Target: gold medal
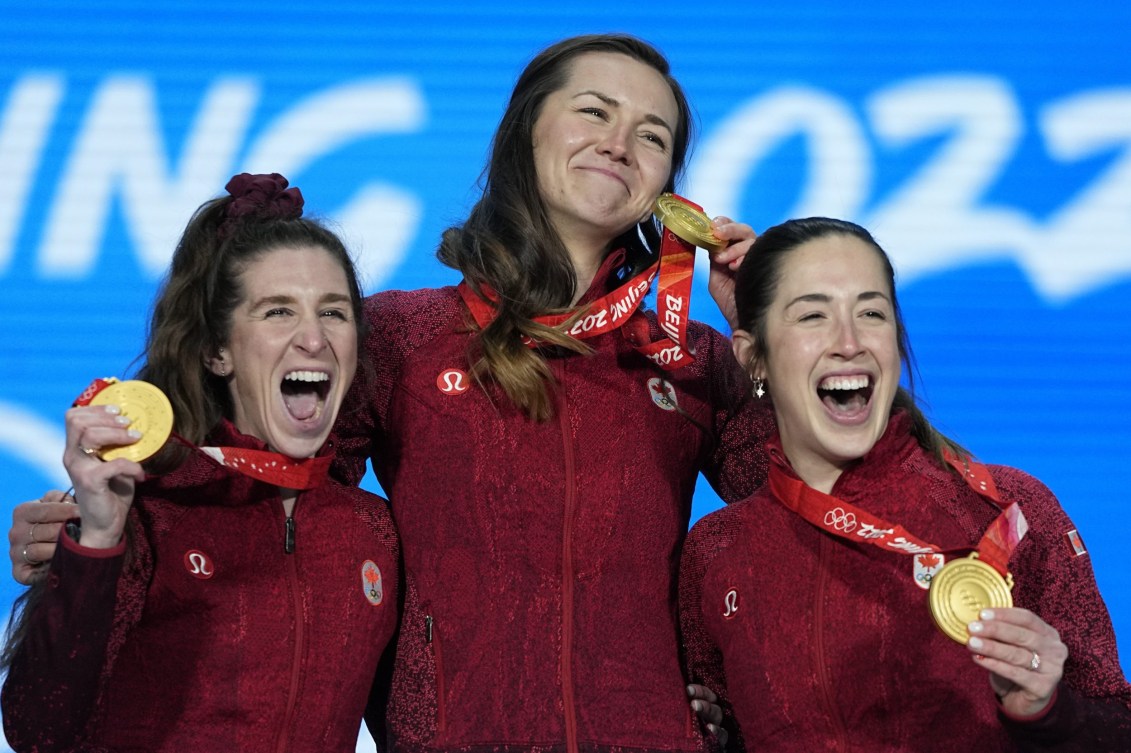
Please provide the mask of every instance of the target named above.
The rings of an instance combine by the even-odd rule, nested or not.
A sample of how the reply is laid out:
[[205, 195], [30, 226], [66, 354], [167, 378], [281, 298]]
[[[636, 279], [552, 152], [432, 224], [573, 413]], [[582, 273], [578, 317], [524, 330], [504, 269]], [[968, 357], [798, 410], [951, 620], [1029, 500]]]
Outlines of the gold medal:
[[987, 608], [1007, 608], [1012, 606], [1011, 590], [1013, 585], [1012, 576], [1008, 574], [1004, 579], [996, 569], [977, 558], [977, 552], [968, 557], [951, 560], [930, 580], [929, 603], [932, 617], [941, 631], [956, 642], [965, 645], [968, 639], [967, 624], [980, 619], [980, 611]]
[[716, 237], [712, 231], [710, 218], [704, 213], [690, 206], [670, 193], [664, 193], [659, 196], [653, 207], [653, 212], [667, 229], [683, 240], [715, 253], [725, 247], [726, 242]]
[[118, 405], [122, 415], [132, 420], [129, 428], [139, 431], [143, 436], [134, 444], [103, 448], [98, 453], [101, 458], [108, 461], [121, 457], [137, 462], [141, 462], [156, 453], [165, 443], [171, 433], [173, 425], [173, 411], [169, 400], [161, 390], [150, 383], [138, 380], [129, 380], [110, 384], [95, 395], [90, 401], [89, 405]]

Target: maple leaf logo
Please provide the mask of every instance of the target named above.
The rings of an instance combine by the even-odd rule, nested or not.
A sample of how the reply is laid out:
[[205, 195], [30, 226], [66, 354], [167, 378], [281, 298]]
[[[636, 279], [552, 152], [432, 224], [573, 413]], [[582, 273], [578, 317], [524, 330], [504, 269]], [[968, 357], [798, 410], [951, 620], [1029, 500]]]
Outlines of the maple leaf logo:
[[922, 566], [926, 568], [932, 568], [938, 565], [940, 561], [938, 555], [933, 554], [919, 555], [919, 561]]

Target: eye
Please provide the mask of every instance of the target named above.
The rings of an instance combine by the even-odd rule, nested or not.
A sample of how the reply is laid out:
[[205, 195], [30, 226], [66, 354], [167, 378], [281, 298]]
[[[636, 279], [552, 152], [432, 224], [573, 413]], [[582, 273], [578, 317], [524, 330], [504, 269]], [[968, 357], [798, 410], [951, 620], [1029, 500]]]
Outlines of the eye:
[[277, 307], [266, 310], [264, 314], [264, 318], [270, 318], [286, 316], [290, 315], [290, 310], [282, 307]]
[[824, 314], [818, 311], [804, 312], [798, 317], [797, 321], [802, 322], [819, 320], [824, 318]]
[[336, 319], [343, 321], [349, 321], [350, 319], [349, 313], [343, 309], [338, 309], [328, 309], [321, 312], [320, 317]]
[[641, 134], [641, 138], [647, 142], [656, 146], [662, 151], [667, 151], [667, 141], [661, 136], [653, 132], [645, 132]]
[[863, 317], [879, 321], [885, 321], [889, 318], [887, 312], [879, 309], [870, 309], [862, 313]]
[[586, 107], [582, 107], [579, 111], [585, 114], [591, 115], [602, 120], [608, 120], [608, 113], [602, 108], [594, 106], [590, 106]]

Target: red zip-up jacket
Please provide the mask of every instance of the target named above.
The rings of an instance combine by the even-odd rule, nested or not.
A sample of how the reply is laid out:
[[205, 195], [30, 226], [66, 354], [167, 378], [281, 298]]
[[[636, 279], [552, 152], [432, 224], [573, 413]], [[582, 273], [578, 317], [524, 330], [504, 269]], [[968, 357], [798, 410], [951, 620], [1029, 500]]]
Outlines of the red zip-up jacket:
[[[125, 543], [112, 550], [85, 549], [63, 534], [42, 597], [3, 688], [4, 731], [15, 751], [203, 752], [208, 751], [353, 751], [379, 657], [397, 626], [398, 543], [384, 503], [373, 495], [331, 480], [300, 494], [293, 509], [293, 552], [285, 551], [286, 517], [276, 488], [224, 468], [196, 453], [175, 472], [141, 483], [129, 519], [133, 539], [128, 556]], [[210, 438], [214, 444], [265, 448], [225, 424]]]
[[[731, 408], [750, 384], [734, 361], [727, 338], [693, 321], [689, 333], [697, 360], [682, 369], [664, 373], [632, 348], [620, 329], [586, 341], [594, 354], [548, 355], [556, 384], [554, 418], [535, 423], [520, 413], [494, 385], [474, 385], [467, 375], [471, 319], [455, 288], [374, 294], [365, 302], [376, 381], [360, 407], [347, 401], [338, 427], [340, 472], [351, 482], [361, 477], [368, 456], [390, 500], [403, 547], [406, 582], [404, 611], [388, 708], [389, 739], [394, 750], [532, 751], [695, 750], [702, 742], [689, 708], [679, 659], [675, 595], [677, 566], [697, 476], [701, 469], [726, 499], [738, 499], [765, 478], [765, 460], [759, 446], [773, 426], [769, 410], [749, 400], [734, 414]], [[678, 408], [662, 398], [661, 379], [671, 384]], [[661, 335], [654, 316], [648, 316], [653, 340]], [[589, 297], [604, 287], [607, 263]]]
[[[1036, 718], [1020, 720], [1002, 714], [985, 670], [975, 664], [968, 649], [940, 633], [929, 614], [928, 592], [915, 584], [912, 557], [830, 535], [783, 506], [766, 486], [749, 499], [710, 514], [697, 523], [686, 541], [680, 587], [681, 616], [691, 677], [716, 689], [732, 710], [741, 732], [727, 749], [790, 753], [919, 753], [1042, 751], [1061, 753], [1126, 753], [1131, 750], [1131, 689], [1121, 673], [1111, 621], [1095, 584], [1089, 560], [1066, 534], [1076, 529], [1048, 489], [1031, 476], [1010, 467], [988, 466], [1003, 501], [1019, 503], [1030, 527], [1010, 559], [1014, 605], [1033, 611], [1058, 631], [1069, 652], [1063, 678], [1051, 707]], [[907, 416], [898, 414], [873, 450], [857, 465], [843, 472], [831, 494], [944, 549], [971, 549], [1001, 510], [932, 459], [908, 432]], [[771, 442], [772, 473], [797, 478], [776, 441]]]

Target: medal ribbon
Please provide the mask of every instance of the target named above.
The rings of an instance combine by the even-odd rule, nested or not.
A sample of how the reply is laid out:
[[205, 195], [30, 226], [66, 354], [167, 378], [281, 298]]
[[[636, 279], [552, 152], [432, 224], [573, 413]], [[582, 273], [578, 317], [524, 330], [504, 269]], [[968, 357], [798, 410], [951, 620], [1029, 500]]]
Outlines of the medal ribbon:
[[[305, 490], [319, 486], [326, 478], [333, 459], [333, 455], [327, 455], [296, 460], [280, 453], [256, 449], [232, 447], [198, 447], [174, 432], [172, 437], [190, 449], [200, 452], [221, 465], [247, 476], [284, 488]], [[74, 402], [73, 406], [85, 406], [102, 390], [118, 381], [115, 377], [95, 379]]]
[[[835, 536], [876, 546], [886, 550], [911, 555], [944, 552], [938, 546], [920, 539], [904, 529], [838, 498], [816, 490], [771, 464], [769, 483], [774, 496], [790, 509], [815, 526]], [[964, 461], [948, 453], [946, 459], [958, 470], [971, 489], [995, 503], [1002, 511], [988, 528], [975, 548], [981, 559], [1005, 577], [1010, 556], [1027, 531], [1027, 524], [1017, 503], [1004, 505], [985, 466], [972, 461]]]
[[[536, 316], [533, 321], [548, 327], [561, 329], [565, 334], [583, 340], [613, 331], [632, 321], [633, 325], [625, 334], [636, 350], [667, 371], [689, 364], [695, 358], [687, 342], [691, 287], [693, 275], [695, 246], [664, 228], [659, 257], [655, 263], [613, 291], [573, 311]], [[458, 291], [481, 330], [494, 319], [498, 294], [486, 285], [479, 286], [487, 301], [477, 295], [464, 280], [458, 287]], [[648, 342], [647, 324], [639, 310], [640, 304], [657, 273], [659, 277], [657, 292], [658, 321], [666, 337]], [[523, 341], [529, 348], [539, 345], [533, 339], [524, 337]], [[677, 197], [700, 212], [702, 208], [681, 197]], [[573, 318], [573, 324], [565, 326]]]

